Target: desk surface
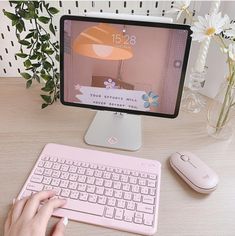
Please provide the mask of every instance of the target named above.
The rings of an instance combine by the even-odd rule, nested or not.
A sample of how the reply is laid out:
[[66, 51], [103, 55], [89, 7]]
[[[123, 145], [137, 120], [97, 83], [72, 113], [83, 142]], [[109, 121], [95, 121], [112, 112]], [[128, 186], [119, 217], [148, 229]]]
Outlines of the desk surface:
[[[79, 147], [102, 150], [150, 159], [156, 159], [162, 163], [162, 176], [158, 228], [157, 236], [235, 236], [235, 139], [229, 142], [218, 141], [208, 136], [205, 129], [206, 123], [205, 113], [195, 114], [188, 114], [182, 111], [178, 118], [174, 120], [150, 117], [143, 117], [142, 121], [143, 129], [143, 146], [140, 151], [130, 152], [92, 147], [85, 144], [83, 138], [85, 132], [96, 112], [90, 110], [63, 106], [59, 102], [43, 110], [40, 109], [41, 101], [39, 96], [40, 92], [39, 86], [34, 85], [31, 89], [25, 90], [25, 83], [22, 79], [0, 78], [0, 107], [1, 111], [0, 122], [0, 233], [3, 229], [3, 223], [11, 202], [18, 193], [31, 170], [38, 156], [45, 144], [51, 142]], [[172, 153], [179, 150], [189, 150], [195, 153], [218, 173], [220, 180], [218, 189], [210, 195], [205, 196], [190, 189], [169, 167], [168, 158]], [[134, 235], [132, 234], [96, 226], [71, 221], [68, 226], [66, 235], [71, 236], [84, 235], [89, 236], [98, 235], [106, 236]], [[50, 225], [56, 220], [53, 218]]]

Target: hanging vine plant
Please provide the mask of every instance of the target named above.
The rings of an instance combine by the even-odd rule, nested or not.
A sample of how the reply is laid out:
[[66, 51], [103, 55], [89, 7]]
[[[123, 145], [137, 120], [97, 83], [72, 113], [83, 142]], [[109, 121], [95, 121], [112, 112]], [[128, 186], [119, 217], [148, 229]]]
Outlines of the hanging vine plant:
[[[59, 97], [59, 70], [57, 67], [59, 60], [59, 42], [52, 39], [52, 35], [56, 35], [56, 31], [53, 22], [53, 16], [59, 12], [59, 10], [44, 1], [9, 1], [11, 5], [15, 9], [14, 13], [6, 11], [4, 11], [5, 16], [11, 20], [13, 28], [15, 26], [15, 32], [18, 42], [20, 45], [20, 50], [16, 55], [16, 56], [24, 59], [25, 72], [20, 73], [23, 78], [25, 78], [27, 88], [31, 87], [33, 81], [36, 81], [43, 84], [41, 89], [43, 94], [40, 95], [43, 101], [42, 108], [44, 108], [54, 103]], [[30, 27], [26, 27], [26, 22], [29, 22]]]

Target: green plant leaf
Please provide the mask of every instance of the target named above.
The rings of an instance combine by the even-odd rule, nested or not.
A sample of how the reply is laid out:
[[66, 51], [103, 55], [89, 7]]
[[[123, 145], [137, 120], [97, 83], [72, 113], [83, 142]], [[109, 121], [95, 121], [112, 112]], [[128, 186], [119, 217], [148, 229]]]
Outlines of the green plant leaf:
[[7, 16], [10, 20], [15, 21], [15, 20], [19, 20], [19, 17], [16, 15], [10, 12], [4, 11], [3, 11], [5, 16]]
[[[19, 32], [22, 33], [23, 29], [24, 31], [24, 27], [20, 22], [16, 24], [16, 27]], [[17, 37], [18, 39], [20, 38], [18, 37]]]
[[28, 58], [28, 60], [24, 61], [24, 65], [27, 69], [28, 68], [31, 66], [31, 62]]
[[52, 23], [50, 23], [49, 28], [51, 32], [55, 35], [55, 31], [54, 27]]
[[59, 54], [56, 54], [55, 58], [59, 63], [60, 59], [60, 58]]
[[28, 39], [33, 37], [34, 33], [35, 32], [30, 32], [30, 33], [26, 35], [25, 39]]
[[42, 109], [46, 108], [49, 104], [43, 103], [41, 107]]
[[47, 103], [51, 103], [51, 96], [45, 95], [41, 95], [42, 99]]
[[50, 62], [46, 61], [43, 63], [44, 70], [45, 68], [47, 70], [52, 68], [52, 66]]
[[21, 76], [27, 80], [31, 79], [33, 77], [31, 75], [25, 72], [20, 73]]
[[50, 21], [50, 18], [42, 16], [37, 18], [39, 19], [38, 20], [43, 23], [46, 24]]
[[52, 55], [54, 52], [55, 51], [51, 49], [47, 49], [46, 51], [45, 49], [45, 53], [49, 55]]
[[32, 83], [32, 79], [28, 79], [30, 80], [27, 80], [26, 84], [26, 88], [27, 88], [31, 87]]
[[48, 10], [51, 14], [55, 14], [59, 13], [59, 10], [58, 9], [54, 7], [50, 7]]
[[23, 58], [26, 58], [28, 55], [24, 53], [16, 53], [16, 56]]
[[26, 40], [19, 40], [19, 43], [22, 45], [28, 46], [32, 44], [28, 41]]

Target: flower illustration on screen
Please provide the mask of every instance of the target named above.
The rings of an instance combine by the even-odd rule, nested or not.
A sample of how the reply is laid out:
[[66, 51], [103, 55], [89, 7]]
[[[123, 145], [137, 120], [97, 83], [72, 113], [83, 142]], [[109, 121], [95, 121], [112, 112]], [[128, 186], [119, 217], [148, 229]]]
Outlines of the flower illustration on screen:
[[109, 80], [104, 81], [104, 84], [107, 89], [114, 89], [116, 84], [115, 83], [112, 79], [107, 79]]
[[159, 96], [155, 94], [151, 91], [150, 92], [143, 95], [142, 94], [142, 98], [145, 102], [144, 101], [144, 106], [145, 108], [149, 108], [149, 107], [153, 106], [155, 107], [159, 105], [159, 104], [158, 100]]

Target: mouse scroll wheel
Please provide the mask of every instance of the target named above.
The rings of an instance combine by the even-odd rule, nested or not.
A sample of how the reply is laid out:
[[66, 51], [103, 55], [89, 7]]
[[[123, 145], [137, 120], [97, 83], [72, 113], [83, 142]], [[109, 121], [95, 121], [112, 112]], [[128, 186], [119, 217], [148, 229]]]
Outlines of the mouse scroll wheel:
[[180, 158], [184, 161], [189, 161], [189, 157], [184, 155], [181, 155]]

